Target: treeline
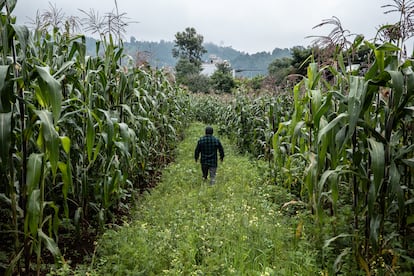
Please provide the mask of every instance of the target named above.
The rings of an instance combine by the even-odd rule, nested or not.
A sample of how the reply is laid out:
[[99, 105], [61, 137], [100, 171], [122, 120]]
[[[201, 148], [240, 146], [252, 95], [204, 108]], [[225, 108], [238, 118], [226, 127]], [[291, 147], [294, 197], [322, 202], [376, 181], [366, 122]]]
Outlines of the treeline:
[[[291, 57], [291, 49], [285, 48], [284, 49], [276, 48], [271, 52], [267, 52], [265, 51], [251, 54], [240, 51], [228, 46], [219, 46], [213, 43], [204, 43], [203, 45], [207, 52], [202, 57], [203, 61], [208, 61], [211, 54], [225, 60], [229, 61], [232, 67], [237, 72], [237, 76], [248, 77], [252, 77], [260, 75], [267, 75], [269, 65], [276, 59]], [[158, 42], [142, 41], [138, 41], [132, 36], [128, 42], [124, 42], [123, 45], [125, 53], [134, 59], [138, 63], [148, 62], [153, 68], [169, 67], [173, 68], [177, 64], [177, 59], [172, 56], [172, 50], [174, 47], [174, 42], [166, 41], [162, 40]], [[95, 38], [87, 37], [87, 50], [91, 55], [94, 54], [96, 42]]]

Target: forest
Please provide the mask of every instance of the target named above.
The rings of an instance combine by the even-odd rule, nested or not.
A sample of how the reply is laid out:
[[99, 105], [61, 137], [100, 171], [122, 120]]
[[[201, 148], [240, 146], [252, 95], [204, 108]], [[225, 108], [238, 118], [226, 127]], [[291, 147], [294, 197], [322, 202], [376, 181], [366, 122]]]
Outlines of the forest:
[[[384, 12], [399, 13], [399, 22], [381, 26], [374, 40], [359, 35], [351, 37], [336, 17], [322, 21], [319, 26], [332, 26], [332, 32], [315, 40], [312, 47], [293, 49], [291, 58], [273, 60], [273, 75], [266, 79], [233, 77], [228, 63], [218, 64], [216, 72], [209, 78], [200, 75], [203, 55], [208, 52], [203, 45], [203, 36], [190, 27], [178, 32], [170, 55], [178, 60], [172, 72], [130, 59], [122, 40], [125, 24], [124, 14], [113, 11], [111, 25], [93, 24], [93, 12], [84, 14], [83, 29], [100, 33], [92, 54], [88, 54], [87, 37], [73, 27], [78, 23], [67, 17], [55, 21], [58, 11], [40, 14], [35, 28], [17, 24], [13, 12], [17, 0], [0, 1], [0, 227], [0, 274], [9, 275], [345, 275], [412, 275], [414, 268], [414, 124], [414, 60], [405, 50], [406, 41], [413, 37], [414, 5], [413, 1], [395, 0], [383, 6]], [[217, 186], [207, 187], [201, 180], [192, 156], [196, 140], [205, 125], [212, 125], [225, 146], [228, 157], [218, 168]]]
[[[262, 52], [251, 54], [239, 51], [230, 47], [216, 45], [213, 43], [204, 43], [203, 46], [208, 52], [202, 56], [203, 61], [208, 61], [210, 55], [214, 55], [224, 60], [228, 60], [234, 69], [235, 67], [241, 71], [237, 73], [237, 76], [244, 77], [252, 77], [260, 75], [267, 75], [269, 65], [276, 59], [287, 57], [291, 57], [291, 49], [284, 49], [276, 48], [271, 52]], [[143, 59], [149, 63], [152, 67], [156, 68], [169, 67], [173, 68], [177, 64], [177, 59], [172, 56], [171, 53], [175, 43], [171, 41], [161, 41], [157, 42], [143, 41], [138, 41], [132, 36], [129, 41], [123, 42], [124, 53], [136, 59]], [[87, 36], [86, 43], [88, 54], [93, 55], [95, 50], [96, 39]]]

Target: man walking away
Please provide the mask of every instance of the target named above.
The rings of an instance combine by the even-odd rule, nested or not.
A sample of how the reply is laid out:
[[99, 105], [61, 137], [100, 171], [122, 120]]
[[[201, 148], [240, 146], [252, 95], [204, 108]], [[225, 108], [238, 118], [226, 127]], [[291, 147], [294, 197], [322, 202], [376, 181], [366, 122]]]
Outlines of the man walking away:
[[200, 160], [203, 177], [204, 180], [206, 180], [209, 172], [210, 172], [210, 184], [214, 186], [217, 167], [217, 159], [218, 161], [217, 150], [220, 155], [220, 160], [223, 161], [224, 157], [224, 151], [221, 143], [219, 139], [213, 136], [213, 129], [211, 126], [207, 126], [205, 130], [205, 136], [201, 137], [198, 141], [195, 151], [195, 162], [197, 162], [200, 154], [201, 154], [201, 160]]

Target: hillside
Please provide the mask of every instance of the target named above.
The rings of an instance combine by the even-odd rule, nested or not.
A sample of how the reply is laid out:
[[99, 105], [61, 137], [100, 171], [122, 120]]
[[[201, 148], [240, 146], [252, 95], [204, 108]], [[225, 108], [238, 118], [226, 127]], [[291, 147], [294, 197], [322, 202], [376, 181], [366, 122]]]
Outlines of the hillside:
[[[285, 49], [276, 48], [271, 52], [260, 52], [253, 54], [246, 53], [232, 48], [228, 46], [219, 46], [213, 43], [205, 43], [204, 46], [208, 52], [202, 57], [207, 61], [210, 55], [215, 55], [224, 60], [228, 60], [232, 66], [237, 71], [239, 76], [245, 76], [250, 77], [258, 75], [266, 75], [268, 66], [272, 61], [278, 58], [287, 57], [291, 55], [290, 49], [284, 48]], [[144, 60], [149, 61], [150, 65], [157, 68], [164, 67], [174, 67], [177, 60], [172, 57], [173, 42], [162, 40], [158, 42], [142, 41], [138, 41], [133, 38], [131, 38], [129, 42], [124, 42], [124, 52], [136, 60]], [[87, 47], [89, 54], [94, 54], [95, 50], [95, 39], [91, 38], [87, 38]]]

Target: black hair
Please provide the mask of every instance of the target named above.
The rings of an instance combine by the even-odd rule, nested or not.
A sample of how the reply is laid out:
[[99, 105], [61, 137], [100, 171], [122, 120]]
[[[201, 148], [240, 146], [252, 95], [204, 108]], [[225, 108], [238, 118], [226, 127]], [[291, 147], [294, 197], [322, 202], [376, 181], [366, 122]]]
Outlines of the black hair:
[[207, 135], [211, 134], [209, 135], [213, 134], [213, 128], [211, 126], [207, 126], [205, 129], [205, 134]]

